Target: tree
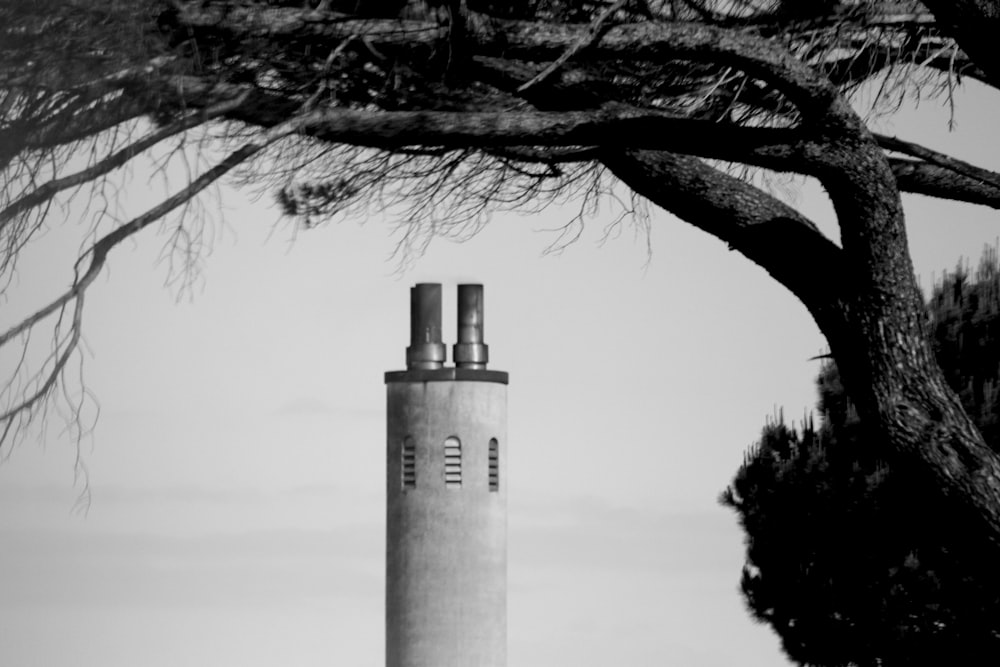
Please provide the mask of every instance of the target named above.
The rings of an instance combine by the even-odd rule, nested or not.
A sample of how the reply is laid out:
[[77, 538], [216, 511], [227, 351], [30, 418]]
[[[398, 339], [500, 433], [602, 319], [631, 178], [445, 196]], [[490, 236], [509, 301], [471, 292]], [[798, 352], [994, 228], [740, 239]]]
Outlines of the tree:
[[[829, 362], [818, 373], [820, 427], [807, 420], [801, 430], [790, 429], [781, 419], [767, 425], [721, 500], [737, 512], [746, 534], [747, 559], [742, 578], [743, 595], [752, 614], [777, 632], [789, 657], [803, 665], [918, 665], [958, 661], [964, 655], [977, 661], [1000, 650], [1000, 581], [992, 551], [950, 515], [939, 511], [935, 502], [889, 464], [891, 453], [884, 443], [870, 440], [841, 384], [835, 363]], [[995, 249], [988, 249], [972, 277], [961, 265], [935, 286], [928, 306], [934, 350], [948, 380], [994, 452], [999, 452], [1000, 380], [1000, 267]]]
[[[1000, 88], [1000, 56], [992, 46], [1000, 18], [1000, 3], [986, 0], [862, 1], [794, 3], [769, 0], [522, 0], [514, 2], [409, 3], [397, 19], [380, 18], [388, 4], [321, 2], [317, 6], [249, 0], [9, 1], [0, 6], [0, 162], [5, 178], [0, 214], [1, 272], [9, 280], [21, 250], [45, 228], [59, 193], [84, 185], [96, 209], [92, 243], [80, 253], [76, 278], [66, 291], [0, 335], [0, 346], [19, 346], [41, 323], [59, 320], [51, 356], [7, 385], [0, 436], [14, 435], [52, 399], [78, 343], [86, 293], [116, 247], [162, 218], [181, 257], [197, 253], [197, 216], [172, 216], [225, 176], [276, 188], [287, 212], [313, 224], [352, 207], [371, 206], [420, 217], [409, 241], [476, 228], [495, 207], [536, 207], [560, 196], [598, 196], [614, 183], [719, 238], [760, 266], [804, 304], [826, 337], [859, 416], [889, 446], [895, 466], [996, 544], [1000, 543], [1000, 465], [940, 372], [927, 341], [927, 323], [907, 250], [900, 190], [998, 208], [1000, 176], [907, 141], [872, 133], [850, 103], [850, 94], [868, 81], [883, 80], [890, 106], [912, 85], [943, 89], [969, 78]], [[107, 176], [152, 149], [191, 160], [192, 177], [145, 212], [126, 221], [114, 218]], [[829, 193], [841, 230], [840, 245], [822, 235], [808, 218], [719, 162], [816, 178]]]

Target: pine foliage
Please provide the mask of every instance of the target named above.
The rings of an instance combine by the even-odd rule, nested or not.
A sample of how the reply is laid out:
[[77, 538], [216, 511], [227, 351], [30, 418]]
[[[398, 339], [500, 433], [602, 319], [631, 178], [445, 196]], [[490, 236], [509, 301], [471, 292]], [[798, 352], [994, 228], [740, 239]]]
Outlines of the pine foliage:
[[[954, 663], [965, 657], [975, 662], [1000, 650], [1000, 578], [993, 549], [942, 512], [936, 498], [888, 463], [878, 442], [868, 438], [843, 388], [835, 364], [826, 363], [817, 377], [819, 424], [807, 418], [798, 429], [786, 424], [781, 414], [768, 423], [720, 500], [738, 513], [748, 545], [740, 587], [752, 615], [775, 629], [789, 658], [801, 665], [880, 667]], [[934, 350], [949, 382], [995, 452], [1000, 450], [1000, 266], [996, 248], [987, 248], [975, 273], [960, 265], [937, 283], [928, 304]]]

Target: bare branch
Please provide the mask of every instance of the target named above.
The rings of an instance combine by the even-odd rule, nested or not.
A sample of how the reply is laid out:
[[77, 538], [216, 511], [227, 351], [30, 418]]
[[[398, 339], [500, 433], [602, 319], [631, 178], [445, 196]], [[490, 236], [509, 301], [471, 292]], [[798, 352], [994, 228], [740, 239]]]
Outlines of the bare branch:
[[550, 77], [576, 54], [590, 46], [599, 39], [607, 19], [625, 5], [628, 0], [618, 0], [608, 7], [593, 20], [587, 31], [572, 47], [568, 49], [545, 69], [537, 75], [517, 89], [517, 93], [523, 93], [530, 88], [543, 82]]
[[[0, 413], [0, 421], [4, 426], [3, 434], [0, 438], [1, 445], [9, 432], [10, 425], [13, 419], [23, 412], [31, 410], [54, 389], [66, 365], [77, 347], [82, 331], [82, 319], [84, 299], [83, 290], [75, 295], [75, 304], [70, 325], [70, 333], [66, 341], [57, 341], [57, 350], [55, 354], [55, 363], [35, 391], [23, 397], [21, 401], [10, 407], [5, 411]], [[59, 305], [49, 310], [43, 317], [58, 309], [63, 309], [70, 299], [63, 300], [59, 298]], [[32, 326], [42, 318], [40, 317], [32, 321]]]
[[957, 174], [995, 189], [1000, 189], [1000, 174], [986, 170], [936, 151], [929, 149], [918, 144], [875, 133], [875, 137], [881, 147], [890, 151], [919, 158], [931, 164], [953, 172]]
[[[802, 110], [813, 116], [844, 112], [837, 104], [838, 97], [833, 85], [772, 41], [755, 35], [697, 23], [645, 22], [613, 25], [587, 48], [590, 59], [619, 59], [664, 62], [677, 58], [737, 67], [772, 84]], [[388, 53], [401, 49], [409, 51], [421, 46], [430, 46], [447, 37], [446, 29], [434, 24], [392, 20], [317, 21], [308, 11], [291, 9], [232, 8], [213, 5], [203, 9], [200, 2], [183, 3], [180, 19], [187, 26], [229, 31], [234, 37], [266, 34], [269, 39], [302, 38], [312, 35], [329, 40], [341, 40], [357, 34], [364, 35], [379, 51]], [[588, 39], [589, 25], [493, 20], [484, 23], [484, 29], [469, 34], [470, 46], [475, 54], [536, 61], [555, 60]]]
[[270, 130], [255, 140], [248, 142], [192, 181], [184, 188], [144, 213], [103, 236], [89, 247], [78, 260], [78, 264], [89, 258], [88, 269], [78, 276], [67, 290], [0, 335], [0, 348], [15, 337], [25, 334], [41, 321], [72, 304], [74, 309], [68, 338], [64, 342], [53, 366], [35, 390], [6, 408], [0, 415], [0, 423], [4, 423], [4, 433], [10, 433], [6, 423], [31, 410], [55, 388], [62, 372], [79, 341], [83, 302], [86, 291], [102, 270], [112, 249], [180, 206], [190, 201], [202, 191], [234, 168], [275, 142], [285, 138], [299, 129], [304, 117], [296, 117]]
[[537, 149], [526, 147], [511, 146], [503, 148], [492, 148], [488, 150], [489, 153], [498, 157], [530, 163], [554, 164], [572, 162], [582, 162], [594, 160], [600, 158], [601, 150], [596, 147], [572, 148], [559, 148]]
[[698, 158], [659, 151], [628, 150], [624, 151], [605, 151], [602, 160], [615, 174], [639, 194], [691, 224], [719, 238], [766, 270], [804, 303], [820, 324], [831, 323], [838, 303], [836, 284], [843, 271], [842, 250], [821, 234], [816, 225], [792, 208], [753, 186], [708, 165]]
[[[745, 162], [778, 170], [810, 171], [810, 163], [805, 157], [809, 146], [807, 135], [796, 129], [745, 127], [698, 120], [618, 105], [596, 111], [574, 112], [446, 112], [424, 111], [374, 112], [343, 109], [319, 109], [302, 117], [297, 131], [324, 141], [386, 149], [401, 149], [414, 146], [456, 148], [495, 148], [517, 146], [608, 146], [671, 150], [713, 158]], [[277, 119], [267, 107], [259, 110], [244, 105], [238, 110], [243, 120], [253, 119], [265, 127]], [[812, 150], [815, 159], [822, 159], [821, 152]]]
[[986, 183], [981, 179], [964, 176], [949, 168], [914, 160], [894, 158], [890, 160], [890, 165], [900, 191], [959, 202], [965, 202], [1000, 209], [1000, 188]]
[[128, 100], [111, 106], [97, 106], [51, 119], [42, 119], [41, 124], [10, 123], [7, 128], [0, 130], [0, 168], [5, 167], [8, 161], [5, 156], [12, 156], [27, 150], [52, 149], [90, 138], [102, 132], [149, 113], [147, 104], [140, 100]]
[[391, 50], [392, 45], [432, 44], [448, 37], [448, 28], [435, 23], [413, 20], [360, 18], [333, 13], [317, 13], [307, 8], [289, 7], [261, 7], [250, 4], [238, 5], [228, 2], [204, 2], [200, 0], [176, 1], [178, 9], [176, 19], [179, 24], [191, 29], [206, 29], [232, 36], [252, 37], [259, 36], [275, 39], [294, 37], [301, 39], [308, 37], [342, 39], [352, 34], [362, 35], [378, 48]]
[[1000, 56], [996, 48], [996, 36], [1000, 30], [1000, 9], [995, 2], [988, 0], [923, 0], [925, 5], [932, 11], [944, 31], [952, 35], [965, 53], [971, 57], [988, 78], [991, 86], [1000, 87]]
[[92, 181], [123, 165], [131, 159], [162, 141], [234, 110], [246, 99], [246, 92], [235, 99], [215, 105], [189, 115], [147, 135], [137, 141], [102, 159], [89, 167], [67, 176], [50, 180], [31, 191], [25, 193], [0, 211], [0, 235], [2, 235], [10, 219], [19, 214], [44, 202], [63, 190]]

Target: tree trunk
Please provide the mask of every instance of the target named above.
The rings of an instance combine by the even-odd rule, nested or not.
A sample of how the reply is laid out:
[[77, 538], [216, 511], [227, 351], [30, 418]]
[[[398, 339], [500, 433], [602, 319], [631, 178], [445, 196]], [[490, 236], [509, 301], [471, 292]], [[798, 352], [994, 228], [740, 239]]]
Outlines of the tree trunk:
[[838, 248], [795, 211], [745, 183], [715, 170], [696, 158], [655, 151], [609, 152], [602, 160], [630, 188], [697, 227], [722, 239], [765, 269], [803, 302], [828, 340], [847, 389], [875, 443], [883, 443], [886, 456], [895, 469], [908, 478], [915, 493], [940, 498], [941, 502], [919, 502], [920, 507], [934, 507], [938, 515], [926, 519], [967, 524], [969, 533], [982, 535], [985, 543], [1000, 547], [1000, 458], [990, 450], [940, 372], [927, 338], [927, 316], [907, 251], [901, 203], [893, 190], [887, 164], [880, 154], [874, 163], [857, 159], [867, 151], [856, 146], [844, 151], [855, 162], [824, 178], [844, 228], [844, 248]]
[[989, 448], [946, 381], [934, 357], [927, 330], [928, 318], [908, 253], [902, 205], [883, 154], [860, 146], [845, 146], [843, 158], [830, 160], [838, 166], [821, 176], [837, 212], [841, 226], [844, 263], [837, 316], [826, 322], [817, 318], [829, 342], [846, 387], [864, 423], [885, 446], [892, 466], [913, 481], [915, 492], [941, 496], [939, 519], [953, 523], [957, 521], [967, 524], [971, 535], [978, 534], [995, 547], [1000, 545], [1000, 457]]

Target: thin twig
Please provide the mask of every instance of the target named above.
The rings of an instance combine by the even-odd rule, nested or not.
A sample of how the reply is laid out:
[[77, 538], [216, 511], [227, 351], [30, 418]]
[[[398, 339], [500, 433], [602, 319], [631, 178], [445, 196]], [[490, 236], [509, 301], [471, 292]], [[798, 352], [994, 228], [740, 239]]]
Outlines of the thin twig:
[[607, 19], [624, 6], [628, 0], [618, 0], [594, 19], [587, 31], [565, 52], [547, 68], [517, 89], [517, 93], [522, 93], [548, 79], [572, 57], [598, 40], [603, 30], [603, 26]]

